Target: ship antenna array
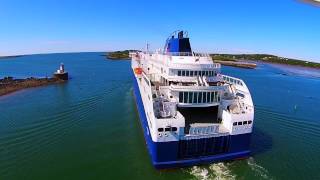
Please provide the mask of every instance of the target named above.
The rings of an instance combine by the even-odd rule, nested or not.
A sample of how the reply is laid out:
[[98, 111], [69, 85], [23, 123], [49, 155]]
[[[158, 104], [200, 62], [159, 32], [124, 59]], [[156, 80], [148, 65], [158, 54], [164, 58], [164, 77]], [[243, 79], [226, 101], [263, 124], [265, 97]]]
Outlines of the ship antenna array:
[[146, 43], [145, 51], [148, 53], [149, 51], [150, 44], [147, 42]]

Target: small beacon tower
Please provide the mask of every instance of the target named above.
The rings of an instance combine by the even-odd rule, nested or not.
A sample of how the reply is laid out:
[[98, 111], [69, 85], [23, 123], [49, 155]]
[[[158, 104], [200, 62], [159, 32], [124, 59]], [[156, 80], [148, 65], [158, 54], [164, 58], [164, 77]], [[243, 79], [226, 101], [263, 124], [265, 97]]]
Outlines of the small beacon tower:
[[66, 72], [64, 68], [64, 64], [62, 63], [61, 62], [60, 67], [54, 74], [54, 77], [58, 79], [64, 80], [68, 80], [68, 72]]

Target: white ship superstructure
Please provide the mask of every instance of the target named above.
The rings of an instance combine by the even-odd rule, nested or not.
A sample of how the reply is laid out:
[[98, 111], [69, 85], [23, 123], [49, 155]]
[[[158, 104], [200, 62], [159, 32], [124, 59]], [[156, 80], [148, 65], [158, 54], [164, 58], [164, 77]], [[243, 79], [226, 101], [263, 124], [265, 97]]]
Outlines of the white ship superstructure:
[[192, 51], [187, 34], [182, 31], [179, 31], [172, 34], [167, 40], [164, 50], [159, 50], [155, 52], [137, 52], [131, 53], [132, 59], [132, 67], [134, 74], [134, 89], [141, 122], [148, 147], [154, 166], [158, 168], [162, 168], [192, 165], [202, 163], [206, 163], [247, 157], [250, 152], [249, 148], [254, 116], [254, 109], [252, 99], [249, 91], [245, 83], [240, 79], [221, 74], [220, 69], [220, 64], [214, 63], [211, 57], [207, 54], [196, 53]]

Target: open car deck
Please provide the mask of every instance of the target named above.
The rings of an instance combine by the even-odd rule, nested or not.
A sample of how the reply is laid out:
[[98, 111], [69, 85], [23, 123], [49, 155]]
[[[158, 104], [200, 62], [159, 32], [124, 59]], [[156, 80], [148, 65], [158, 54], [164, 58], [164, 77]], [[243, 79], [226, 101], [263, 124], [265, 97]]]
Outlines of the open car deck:
[[218, 119], [218, 106], [213, 106], [211, 107], [191, 107], [185, 108], [187, 107], [181, 108], [183, 107], [178, 108], [178, 111], [184, 116], [185, 120], [185, 132], [188, 133], [190, 129], [190, 124], [199, 123], [221, 123], [221, 120]]

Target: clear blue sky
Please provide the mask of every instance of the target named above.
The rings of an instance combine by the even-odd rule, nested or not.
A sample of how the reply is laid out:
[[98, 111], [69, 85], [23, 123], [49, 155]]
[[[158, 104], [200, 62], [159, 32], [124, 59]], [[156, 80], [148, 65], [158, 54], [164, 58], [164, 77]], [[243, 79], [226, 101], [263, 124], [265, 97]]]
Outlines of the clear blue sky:
[[147, 41], [151, 43], [151, 48], [162, 48], [165, 40], [172, 31], [179, 29], [189, 30], [193, 50], [203, 52], [236, 53], [267, 53], [291, 57], [308, 59], [320, 62], [320, 8], [293, 0], [209, 0], [185, 1], [161, 0], [156, 1], [150, 0], [59, 0], [0, 0], [0, 55], [23, 54], [57, 52], [102, 51], [124, 49], [142, 49]]

